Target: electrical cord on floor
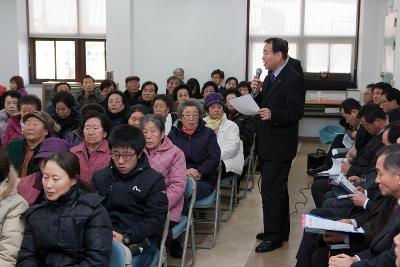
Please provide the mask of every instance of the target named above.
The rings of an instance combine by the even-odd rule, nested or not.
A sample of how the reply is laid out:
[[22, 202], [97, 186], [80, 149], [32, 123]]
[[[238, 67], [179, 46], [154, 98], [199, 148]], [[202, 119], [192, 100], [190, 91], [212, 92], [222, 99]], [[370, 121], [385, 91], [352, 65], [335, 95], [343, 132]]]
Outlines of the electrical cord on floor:
[[[296, 214], [298, 214], [298, 210], [299, 211], [297, 206], [299, 205], [303, 205], [304, 208], [308, 202], [309, 198], [307, 196], [303, 191], [312, 189], [311, 188], [312, 182], [309, 182], [307, 186], [307, 187], [302, 188], [297, 191], [304, 197], [304, 201], [300, 201], [296, 202], [294, 206], [295, 210], [293, 212], [289, 213], [289, 216]], [[261, 174], [258, 181], [258, 187], [260, 194], [261, 192]]]
[[304, 208], [308, 202], [308, 198], [309, 199], [305, 193], [303, 191], [311, 189], [311, 186], [312, 182], [310, 182], [307, 186], [307, 187], [299, 189], [298, 192], [304, 197], [304, 201], [305, 202], [301, 201], [296, 202], [294, 206], [295, 210], [293, 212], [289, 213], [289, 216], [296, 214], [298, 214], [298, 210], [299, 212], [297, 205], [303, 205]]

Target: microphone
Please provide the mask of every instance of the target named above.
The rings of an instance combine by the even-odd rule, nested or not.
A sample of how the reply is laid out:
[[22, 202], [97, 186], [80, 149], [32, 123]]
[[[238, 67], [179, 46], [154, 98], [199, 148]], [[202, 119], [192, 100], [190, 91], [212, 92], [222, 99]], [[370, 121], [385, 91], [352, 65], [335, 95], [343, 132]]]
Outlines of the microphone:
[[262, 69], [261, 68], [257, 68], [256, 71], [256, 75], [255, 75], [257, 79], [259, 79], [262, 73]]

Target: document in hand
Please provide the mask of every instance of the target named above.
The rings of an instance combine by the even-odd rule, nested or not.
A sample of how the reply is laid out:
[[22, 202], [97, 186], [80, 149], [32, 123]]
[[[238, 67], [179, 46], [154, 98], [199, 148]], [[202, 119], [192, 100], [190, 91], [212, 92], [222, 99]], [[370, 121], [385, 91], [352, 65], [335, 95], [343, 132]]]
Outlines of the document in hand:
[[360, 233], [362, 234], [366, 232], [361, 228], [356, 229], [355, 230], [353, 226], [354, 225], [345, 223], [324, 218], [307, 213], [302, 214], [302, 225], [306, 232], [318, 233], [322, 234], [326, 232], [327, 231], [344, 232], [349, 233]]
[[229, 101], [232, 106], [239, 112], [246, 115], [256, 115], [260, 109], [260, 108], [254, 100], [252, 96], [249, 94], [236, 98], [230, 99]]
[[357, 189], [354, 186], [343, 174], [339, 174], [338, 176], [334, 178], [336, 183], [337, 184], [350, 193], [356, 193]]
[[353, 146], [354, 142], [349, 135], [350, 134], [345, 133], [347, 134], [344, 134], [342, 141], [342, 144], [348, 149], [349, 149]]

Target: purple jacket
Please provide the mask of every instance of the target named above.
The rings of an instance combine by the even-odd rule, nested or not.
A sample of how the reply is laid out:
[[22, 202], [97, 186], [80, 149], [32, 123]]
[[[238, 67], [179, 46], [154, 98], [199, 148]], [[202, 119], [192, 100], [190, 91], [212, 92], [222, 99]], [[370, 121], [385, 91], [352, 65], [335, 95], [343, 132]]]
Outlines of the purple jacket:
[[148, 158], [151, 167], [162, 174], [165, 180], [168, 202], [169, 216], [171, 221], [178, 222], [180, 221], [184, 200], [184, 194], [186, 186], [186, 165], [184, 153], [176, 146], [172, 142], [167, 136], [162, 142], [154, 151], [144, 150]]
[[109, 148], [107, 140], [103, 140], [103, 141], [99, 148], [95, 151], [89, 157], [87, 148], [86, 143], [82, 143], [72, 148], [69, 150], [79, 158], [80, 166], [80, 178], [84, 183], [90, 187], [93, 173], [98, 170], [102, 169], [108, 166], [110, 162], [111, 157]]
[[21, 96], [25, 96], [28, 95], [28, 91], [27, 93], [26, 88], [21, 88], [16, 90]]
[[181, 122], [177, 121], [172, 128], [168, 136], [174, 144], [184, 152], [186, 161], [186, 168], [193, 168], [198, 170], [202, 176], [201, 180], [209, 183], [213, 187], [216, 185], [217, 181], [218, 166], [220, 161], [220, 157], [221, 153], [220, 148], [217, 142], [217, 138], [215, 132], [209, 128], [205, 126], [205, 122], [200, 118], [198, 127], [192, 136], [190, 137], [181, 131]]
[[21, 115], [19, 114], [14, 116], [13, 116], [8, 119], [7, 127], [5, 132], [2, 138], [2, 145], [5, 146], [11, 141], [16, 139], [23, 138], [22, 130], [20, 122], [21, 118]]

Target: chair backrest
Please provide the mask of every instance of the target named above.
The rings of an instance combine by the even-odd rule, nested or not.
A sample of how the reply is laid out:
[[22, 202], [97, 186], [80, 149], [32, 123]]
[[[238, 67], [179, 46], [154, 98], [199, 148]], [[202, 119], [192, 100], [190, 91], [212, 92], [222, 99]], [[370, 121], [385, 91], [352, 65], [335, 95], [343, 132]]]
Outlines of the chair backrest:
[[112, 244], [112, 250], [109, 263], [109, 267], [126, 267], [131, 266], [132, 261], [132, 257], [131, 253], [129, 249], [119, 242], [113, 239]]

